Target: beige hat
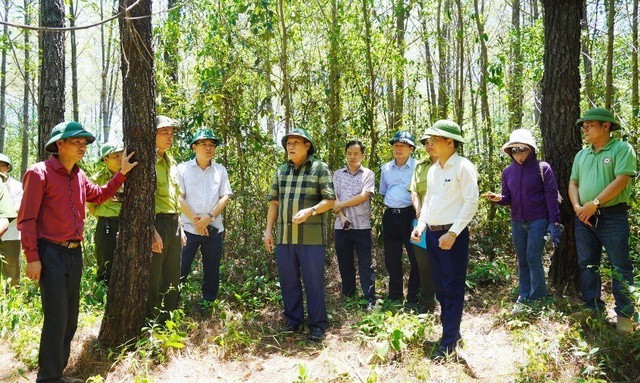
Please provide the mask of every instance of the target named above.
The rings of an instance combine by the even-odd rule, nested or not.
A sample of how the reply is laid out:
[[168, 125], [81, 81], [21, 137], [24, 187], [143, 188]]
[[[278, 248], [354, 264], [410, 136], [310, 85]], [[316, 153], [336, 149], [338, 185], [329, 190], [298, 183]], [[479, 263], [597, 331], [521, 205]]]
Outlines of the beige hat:
[[155, 119], [156, 129], [159, 129], [167, 127], [178, 127], [179, 125], [178, 121], [169, 117], [162, 115], [157, 115]]
[[502, 150], [508, 155], [512, 155], [508, 149], [524, 145], [527, 145], [537, 152], [537, 146], [534, 138], [531, 132], [527, 129], [517, 129], [510, 133], [509, 141], [502, 146]]

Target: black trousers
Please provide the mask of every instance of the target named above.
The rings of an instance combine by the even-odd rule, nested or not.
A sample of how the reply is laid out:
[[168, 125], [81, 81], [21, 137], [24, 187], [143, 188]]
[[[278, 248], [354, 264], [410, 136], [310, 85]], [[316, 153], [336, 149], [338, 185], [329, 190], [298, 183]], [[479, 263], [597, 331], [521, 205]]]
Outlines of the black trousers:
[[98, 266], [97, 274], [99, 279], [108, 282], [111, 274], [112, 264], [116, 246], [117, 235], [119, 228], [119, 221], [118, 217], [98, 217], [94, 238], [97, 268]]
[[82, 254], [82, 248], [68, 249], [44, 240], [38, 240], [38, 250], [42, 267], [41, 279], [39, 281], [44, 320], [41, 336], [38, 361], [39, 367], [37, 382], [59, 382], [69, 359], [70, 351], [70, 345], [76, 331], [79, 311], [79, 292], [83, 265]]
[[389, 283], [388, 298], [392, 300], [402, 300], [404, 296], [403, 291], [403, 271], [402, 264], [403, 246], [407, 253], [410, 264], [410, 269], [407, 293], [407, 301], [416, 303], [420, 287], [419, 269], [417, 264], [413, 246], [410, 242], [410, 237], [412, 229], [412, 222], [415, 218], [415, 210], [412, 208], [406, 209], [389, 209], [385, 210], [383, 217], [383, 228], [385, 265], [389, 275]]

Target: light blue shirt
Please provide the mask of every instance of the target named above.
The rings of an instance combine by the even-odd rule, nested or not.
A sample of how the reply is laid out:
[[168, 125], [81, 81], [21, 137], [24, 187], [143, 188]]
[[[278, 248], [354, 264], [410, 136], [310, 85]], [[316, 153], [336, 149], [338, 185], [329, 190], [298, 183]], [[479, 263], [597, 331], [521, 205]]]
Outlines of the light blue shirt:
[[411, 194], [408, 189], [416, 164], [414, 157], [409, 157], [406, 163], [400, 167], [396, 166], [395, 159], [383, 165], [381, 171], [379, 193], [384, 196], [384, 204], [390, 208], [403, 208], [412, 206]]

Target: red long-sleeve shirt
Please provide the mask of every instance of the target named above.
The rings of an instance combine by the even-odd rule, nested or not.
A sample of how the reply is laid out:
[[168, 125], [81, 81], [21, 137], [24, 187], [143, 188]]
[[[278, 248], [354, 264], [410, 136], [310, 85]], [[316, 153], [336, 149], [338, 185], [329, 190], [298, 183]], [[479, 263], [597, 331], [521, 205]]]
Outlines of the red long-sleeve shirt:
[[42, 238], [58, 242], [82, 240], [85, 215], [85, 203], [89, 202], [99, 204], [112, 197], [127, 178], [119, 172], [105, 185], [101, 187], [91, 182], [83, 171], [76, 164], [69, 173], [54, 155], [47, 160], [37, 163], [25, 173], [23, 181], [24, 192], [21, 207], [18, 214], [18, 228], [21, 232], [21, 242], [28, 262], [39, 261], [38, 246], [38, 239]]

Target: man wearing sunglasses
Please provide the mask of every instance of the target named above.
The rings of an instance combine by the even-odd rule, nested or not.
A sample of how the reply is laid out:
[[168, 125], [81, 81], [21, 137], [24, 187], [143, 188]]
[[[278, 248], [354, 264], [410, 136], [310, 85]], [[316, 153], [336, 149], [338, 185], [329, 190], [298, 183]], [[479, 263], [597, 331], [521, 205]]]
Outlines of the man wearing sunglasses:
[[588, 111], [575, 124], [582, 129], [586, 142], [590, 145], [577, 153], [572, 168], [569, 187], [569, 196], [576, 215], [575, 224], [576, 245], [580, 270], [580, 280], [581, 296], [587, 312], [604, 311], [605, 305], [601, 297], [601, 279], [599, 268], [603, 245], [606, 251], [614, 271], [612, 291], [615, 299], [617, 319], [616, 331], [623, 333], [632, 333], [634, 306], [630, 297], [629, 286], [633, 286], [633, 266], [629, 257], [629, 238], [630, 232], [628, 214], [631, 186], [629, 179], [636, 174], [636, 154], [630, 144], [619, 140], [611, 136], [611, 132], [620, 129], [620, 124], [609, 110], [601, 108], [595, 108]]

